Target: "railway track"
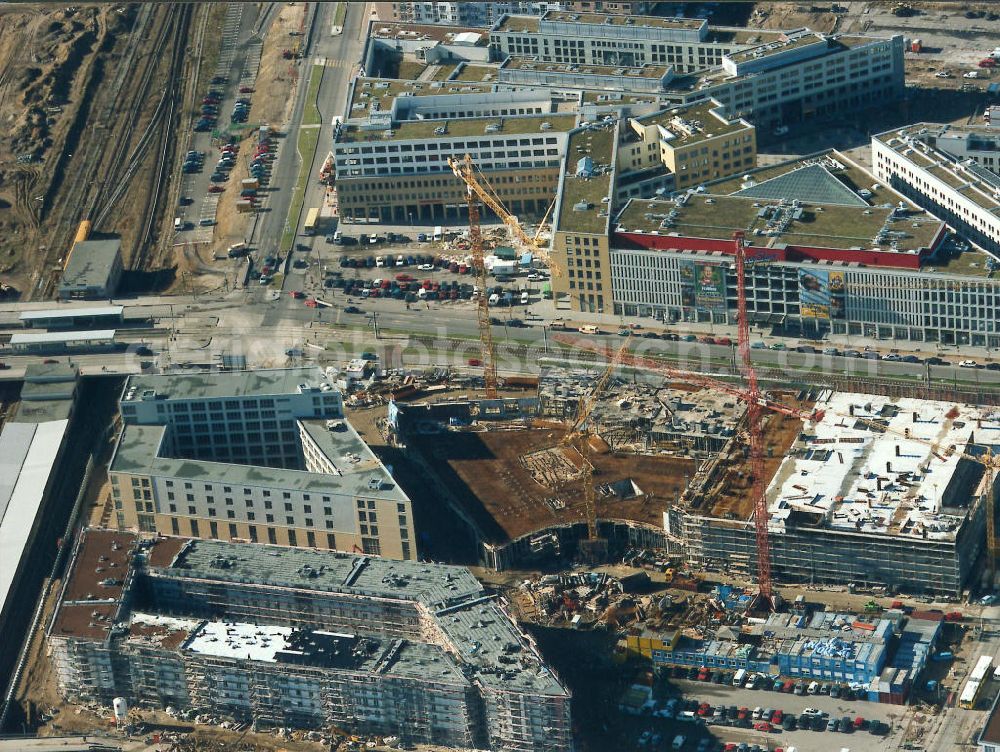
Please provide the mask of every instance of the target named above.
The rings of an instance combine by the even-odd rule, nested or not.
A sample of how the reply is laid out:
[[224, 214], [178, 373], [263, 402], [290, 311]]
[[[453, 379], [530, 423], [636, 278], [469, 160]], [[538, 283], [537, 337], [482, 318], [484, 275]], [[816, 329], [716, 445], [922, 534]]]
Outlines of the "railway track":
[[185, 58], [185, 39], [193, 13], [194, 5], [186, 4], [181, 7], [181, 14], [176, 23], [173, 51], [163, 100], [166, 104], [159, 123], [159, 140], [144, 212], [142, 230], [137, 240], [131, 262], [132, 271], [142, 270], [148, 262], [158, 215], [158, 209], [165, 192], [164, 188], [169, 176], [172, 151], [180, 106], [183, 100], [182, 75]]
[[[72, 162], [65, 162], [66, 177], [58, 188], [59, 202], [52, 201], [52, 191], [47, 199], [55, 208], [48, 222], [52, 229], [45, 268], [52, 271], [40, 280], [36, 290], [47, 296], [51, 294], [62, 266], [54, 262], [67, 251], [78, 224], [83, 219], [90, 219], [97, 230], [105, 228], [140, 170], [153, 159], [150, 190], [161, 191], [167, 176], [165, 169], [166, 154], [170, 149], [169, 135], [179, 101], [180, 72], [192, 9], [190, 4], [141, 4], [110, 85], [94, 87], [93, 94], [102, 97], [88, 113], [81, 113], [82, 125], [75, 144]], [[143, 214], [133, 257], [138, 257], [140, 267], [155, 221]], [[141, 133], [137, 133], [152, 97], [161, 91], [154, 110]], [[146, 211], [155, 213], [159, 203], [154, 197], [146, 197]], [[166, 78], [160, 91], [159, 81]]]

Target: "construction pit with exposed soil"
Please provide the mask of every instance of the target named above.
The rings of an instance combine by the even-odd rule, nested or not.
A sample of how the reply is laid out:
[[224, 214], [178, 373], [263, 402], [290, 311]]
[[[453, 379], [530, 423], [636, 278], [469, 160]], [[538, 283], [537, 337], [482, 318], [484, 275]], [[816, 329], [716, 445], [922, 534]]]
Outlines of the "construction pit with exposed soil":
[[[652, 385], [611, 381], [593, 407], [582, 430], [567, 438], [578, 404], [595, 382], [592, 378], [568, 379], [563, 375], [541, 381], [537, 400], [503, 400], [505, 419], [493, 419], [486, 401], [428, 405], [401, 405], [397, 424], [406, 455], [420, 466], [424, 476], [418, 488], [405, 488], [410, 495], [433, 494], [440, 509], [443, 500], [475, 537], [481, 561], [494, 569], [544, 565], [544, 561], [581, 555], [580, 541], [588, 537], [588, 484], [594, 489], [591, 494], [599, 539], [607, 539], [611, 558], [630, 548], [670, 548], [666, 513], [673, 508], [720, 519], [744, 522], [751, 520], [754, 506], [744, 403], [732, 394], [680, 384]], [[768, 411], [761, 421], [766, 486], [803, 428], [801, 417]], [[808, 413], [811, 401], [782, 393], [782, 403]]]

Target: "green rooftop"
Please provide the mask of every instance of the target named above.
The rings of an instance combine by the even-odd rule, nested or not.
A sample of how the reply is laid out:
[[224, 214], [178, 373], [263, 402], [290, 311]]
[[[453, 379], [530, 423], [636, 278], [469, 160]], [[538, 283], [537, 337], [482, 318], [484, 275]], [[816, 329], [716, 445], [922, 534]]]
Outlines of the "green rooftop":
[[[811, 204], [802, 201], [796, 216], [778, 225], [768, 212], [777, 202], [764, 202], [745, 197], [699, 194], [690, 197], [685, 205], [679, 206], [672, 201], [636, 199], [630, 202], [617, 221], [620, 232], [656, 232], [662, 235], [676, 233], [681, 236], [728, 240], [736, 230], [746, 231], [748, 239], [756, 247], [808, 246], [837, 249], [879, 249], [890, 252], [891, 245], [889, 240], [875, 244], [874, 239], [883, 228], [904, 234], [908, 237], [897, 237], [895, 253], [913, 254], [930, 247], [943, 229], [942, 222], [922, 216], [902, 218], [888, 222], [893, 210], [886, 208]], [[789, 214], [796, 210], [788, 205]]]
[[724, 110], [722, 105], [710, 101], [684, 107], [675, 107], [636, 119], [641, 125], [657, 125], [673, 133], [675, 137], [671, 143], [675, 146], [730, 134], [743, 130], [749, 130], [752, 126], [739, 119], [730, 120], [720, 115]]
[[462, 68], [458, 75], [451, 81], [479, 83], [488, 83], [493, 82], [497, 79], [498, 67], [483, 65], [466, 64]]
[[621, 76], [629, 78], [636, 78], [660, 80], [670, 72], [671, 67], [663, 65], [652, 65], [616, 66], [608, 65], [574, 64], [543, 62], [531, 57], [510, 56], [503, 66], [508, 70], [523, 70], [547, 73], [563, 73], [577, 75], [608, 76]]
[[[567, 132], [576, 125], [577, 116], [572, 114], [548, 114], [535, 116], [472, 118], [459, 118], [447, 120], [414, 120], [394, 123], [388, 137], [383, 130], [362, 130], [358, 125], [349, 125], [341, 130], [341, 142], [394, 140], [392, 141], [471, 137], [475, 136], [490, 137], [515, 134], [540, 134], [550, 132]], [[437, 131], [442, 127], [447, 128], [443, 134]]]
[[[606, 233], [609, 220], [608, 211], [610, 206], [607, 200], [611, 192], [616, 128], [595, 128], [576, 131], [570, 137], [568, 147], [564, 181], [561, 189], [560, 208], [558, 227], [560, 231], [574, 231], [598, 234]], [[577, 176], [578, 163], [588, 157], [592, 160], [593, 176]], [[607, 171], [600, 175], [603, 167]]]

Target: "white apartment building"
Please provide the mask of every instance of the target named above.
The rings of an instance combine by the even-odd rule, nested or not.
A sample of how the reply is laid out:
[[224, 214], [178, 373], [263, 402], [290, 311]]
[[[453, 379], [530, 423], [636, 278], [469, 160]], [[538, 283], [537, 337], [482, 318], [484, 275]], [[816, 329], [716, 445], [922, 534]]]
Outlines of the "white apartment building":
[[505, 14], [540, 15], [550, 10], [558, 10], [567, 6], [565, 2], [537, 0], [501, 0], [494, 2], [480, 2], [473, 0], [458, 2], [373, 2], [379, 21], [396, 21], [420, 24], [463, 25], [474, 26], [489, 26]]
[[[962, 158], [942, 150], [945, 145], [955, 150], [958, 139], [949, 138], [947, 127], [931, 123], [920, 123], [877, 135], [872, 137], [872, 156], [874, 172], [877, 178], [886, 183], [956, 229], [962, 235], [996, 258], [1000, 258], [1000, 177], [970, 157]], [[943, 144], [938, 140], [942, 134], [946, 137]]]

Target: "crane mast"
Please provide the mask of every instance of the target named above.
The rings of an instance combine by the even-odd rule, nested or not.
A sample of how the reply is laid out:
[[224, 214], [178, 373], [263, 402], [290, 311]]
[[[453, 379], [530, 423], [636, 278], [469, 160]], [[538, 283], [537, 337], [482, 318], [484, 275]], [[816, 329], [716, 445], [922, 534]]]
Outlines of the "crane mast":
[[735, 246], [737, 289], [738, 344], [740, 370], [744, 378], [747, 407], [747, 430], [749, 437], [749, 463], [752, 480], [751, 491], [754, 507], [754, 521], [756, 542], [758, 591], [758, 606], [769, 609], [773, 608], [770, 544], [768, 532], [768, 513], [765, 482], [764, 451], [761, 423], [761, 394], [756, 373], [752, 363], [746, 297], [746, 268], [747, 264], [745, 234], [737, 231], [733, 238]]
[[[487, 281], [478, 200], [471, 187], [467, 185], [467, 194], [470, 243], [471, 247], [472, 263], [476, 273], [479, 292], [476, 303], [477, 319], [479, 328], [481, 345], [481, 357], [484, 380], [484, 390], [487, 398], [496, 398], [498, 383], [494, 344], [486, 289]], [[470, 158], [465, 158], [471, 162]]]

